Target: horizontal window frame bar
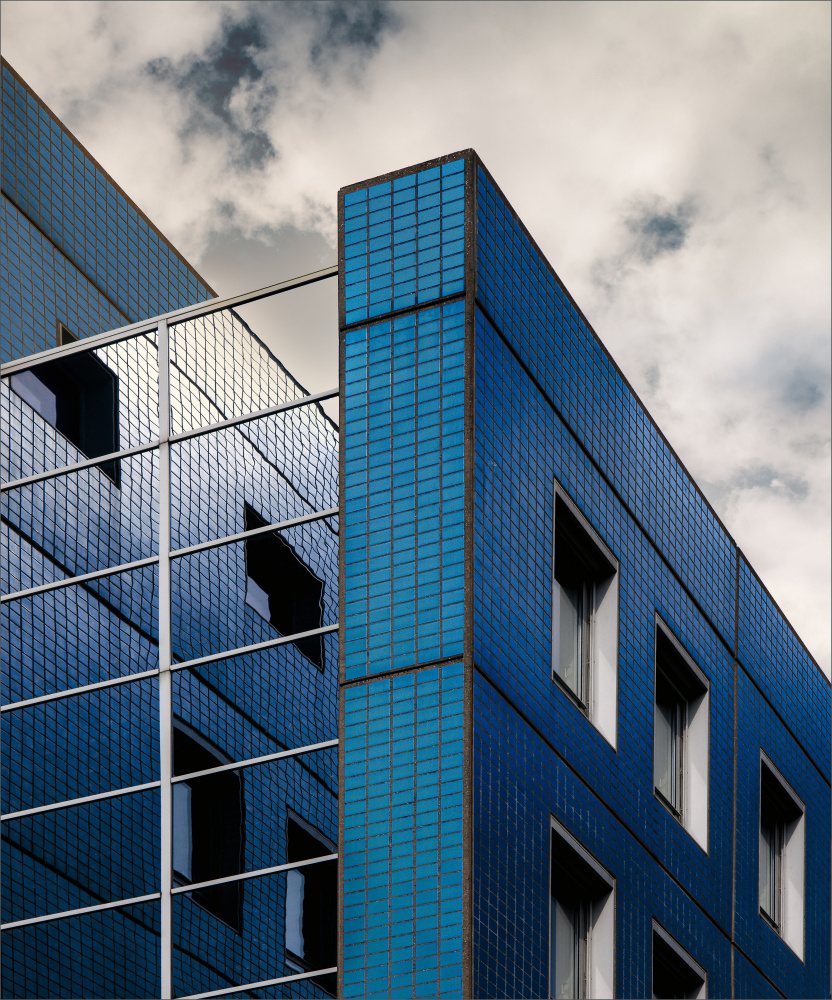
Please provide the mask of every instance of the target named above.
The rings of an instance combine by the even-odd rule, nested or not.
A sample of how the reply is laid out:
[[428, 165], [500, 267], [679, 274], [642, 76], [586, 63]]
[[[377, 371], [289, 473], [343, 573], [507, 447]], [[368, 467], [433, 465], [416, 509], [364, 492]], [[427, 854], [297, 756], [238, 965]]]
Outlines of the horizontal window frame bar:
[[[53, 803], [37, 806], [0, 815], [0, 823], [16, 820], [43, 813], [150, 790], [161, 787], [161, 780], [155, 780], [138, 785], [128, 786]], [[178, 783], [229, 771], [242, 769], [277, 760], [290, 758], [339, 746], [339, 740], [335, 739], [289, 749], [258, 757], [172, 777], [170, 783]]]
[[157, 555], [132, 562], [54, 581], [34, 587], [0, 596], [0, 605], [24, 599], [30, 596], [65, 588], [93, 580], [154, 565], [159, 562], [159, 556]]
[[257, 535], [285, 529], [306, 523], [312, 523], [318, 520], [337, 515], [339, 511], [338, 506], [320, 511], [283, 521], [197, 544], [176, 550], [172, 550], [169, 554], [170, 559], [178, 559], [186, 556], [213, 548], [233, 544], [237, 542]]
[[164, 320], [169, 326], [252, 302], [296, 288], [337, 276], [339, 272], [337, 264], [326, 268], [247, 292], [221, 299], [215, 298], [105, 332], [3, 364], [0, 368], [0, 377], [6, 377], [44, 362], [84, 350], [95, 349], [155, 331]]
[[202, 770], [181, 775], [176, 775], [171, 778], [171, 783], [178, 783], [194, 779], [253, 766], [295, 756], [316, 752], [320, 750], [339, 746], [339, 740], [335, 739], [297, 748], [289, 749], [234, 763], [230, 763]]
[[29, 808], [0, 816], [0, 823], [25, 818], [25, 817], [85, 804], [149, 790], [161, 787], [161, 783], [158, 779], [150, 782], [116, 789], [67, 800]]
[[[0, 596], [0, 604], [8, 603], [41, 593], [62, 589], [89, 581], [158, 564], [160, 556], [156, 555], [142, 559], [54, 581], [34, 587]], [[170, 559], [177, 559], [202, 551], [235, 543], [256, 535], [289, 528], [338, 515], [339, 508], [336, 507], [271, 524], [169, 552]]]
[[129, 457], [159, 448], [159, 439], [154, 441], [119, 451], [84, 460], [80, 462], [50, 470], [48, 470], [15, 480], [0, 484], [0, 493], [6, 493], [39, 482], [61, 477], [114, 460]]
[[159, 448], [160, 443], [176, 444], [189, 439], [256, 420], [285, 411], [316, 403], [339, 396], [340, 390], [336, 388], [307, 395], [256, 411], [171, 435], [164, 439], [156, 439], [144, 444], [83, 460], [79, 462], [34, 474], [0, 484], [0, 493], [9, 492], [39, 482], [61, 477], [111, 461], [129, 457]]
[[335, 388], [307, 395], [256, 411], [207, 425], [170, 435], [167, 440], [170, 444], [174, 444], [213, 432], [235, 426], [306, 405], [311, 405], [339, 395], [341, 390]]
[[187, 885], [173, 887], [170, 892], [174, 895], [197, 891], [205, 888], [262, 877], [269, 875], [335, 860], [339, 857], [338, 853], [333, 853], [328, 855], [296, 862], [280, 865], [239, 874]]
[[158, 676], [160, 672], [159, 667], [151, 670], [112, 678], [79, 687], [46, 694], [0, 706], [0, 715], [32, 706], [104, 689]]
[[328, 974], [337, 973], [338, 966], [321, 969], [263, 981], [196, 994], [187, 995], [176, 1000], [207, 1000], [215, 997], [229, 995], [250, 990], [261, 989], [273, 986]]
[[[204, 657], [172, 664], [168, 669], [174, 671], [236, 657], [260, 650], [291, 643], [298, 639], [337, 632], [341, 626], [339, 622], [315, 629], [280, 637], [274, 639], [208, 655]], [[160, 675], [159, 667], [152, 670], [110, 679], [76, 688], [46, 694], [0, 706], [0, 714], [52, 701], [74, 696], [109, 687], [146, 679]]]
[[299, 639], [327, 634], [340, 630], [340, 622], [303, 632], [280, 637], [270, 640], [212, 654], [186, 661], [171, 664], [169, 670], [175, 671], [233, 658], [253, 652], [290, 643]]
[[0, 925], [0, 931], [8, 931], [20, 927], [76, 916], [80, 916], [89, 913], [139, 904], [161, 899], [161, 892], [153, 893], [89, 906], [12, 921]]

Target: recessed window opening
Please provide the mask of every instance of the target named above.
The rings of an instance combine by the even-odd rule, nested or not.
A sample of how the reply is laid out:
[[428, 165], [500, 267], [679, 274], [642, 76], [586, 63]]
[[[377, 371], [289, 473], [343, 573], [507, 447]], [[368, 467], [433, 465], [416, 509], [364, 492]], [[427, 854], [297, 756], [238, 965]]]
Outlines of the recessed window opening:
[[[246, 603], [273, 626], [282, 636], [322, 627], [323, 622], [323, 581], [317, 577], [289, 543], [275, 531], [248, 538], [245, 543], [246, 573]], [[323, 636], [312, 636], [294, 641], [296, 648], [320, 670], [324, 667]], [[246, 502], [244, 517], [245, 530], [266, 526], [269, 522]]]
[[616, 560], [569, 498], [556, 485], [555, 507], [553, 598], [553, 677], [612, 744], [616, 745], [617, 713], [618, 581]]
[[[286, 880], [285, 935], [286, 963], [291, 971], [302, 972], [331, 967], [337, 964], [337, 862], [330, 861], [289, 871]], [[289, 809], [287, 822], [286, 859], [289, 863], [336, 853], [335, 845], [318, 830]], [[336, 976], [329, 974], [311, 979], [333, 997], [336, 993]]]
[[557, 821], [552, 820], [551, 850], [550, 967], [550, 997], [562, 1000], [591, 997], [604, 998], [613, 996], [614, 968], [614, 880]]
[[652, 997], [656, 1000], [665, 1000], [665, 998], [707, 998], [707, 976], [705, 971], [676, 940], [654, 921], [652, 941]]
[[[174, 880], [179, 885], [207, 881], [241, 873], [243, 864], [244, 814], [241, 771], [227, 771], [173, 784], [173, 858]], [[228, 757], [183, 722], [175, 719], [173, 735], [173, 769], [176, 776], [231, 763]], [[190, 894], [193, 900], [236, 931], [241, 932], [242, 916], [243, 882], [233, 882], [196, 890]]]
[[[119, 425], [118, 421], [119, 381], [117, 375], [90, 350], [43, 363], [31, 369], [11, 375], [11, 388], [82, 453], [89, 458], [119, 451]], [[112, 460], [97, 466], [116, 486], [120, 486], [120, 460]], [[61, 324], [58, 335], [65, 337], [60, 343], [68, 343], [75, 339]]]
[[759, 866], [759, 908], [761, 916], [789, 945], [802, 959], [803, 951], [804, 891], [805, 861], [804, 808], [802, 804], [771, 762], [764, 755], [761, 759], [760, 782]]
[[708, 823], [709, 701], [709, 685], [706, 677], [663, 621], [657, 617], [655, 635], [654, 767], [654, 786], [657, 797], [703, 848], [707, 851]]

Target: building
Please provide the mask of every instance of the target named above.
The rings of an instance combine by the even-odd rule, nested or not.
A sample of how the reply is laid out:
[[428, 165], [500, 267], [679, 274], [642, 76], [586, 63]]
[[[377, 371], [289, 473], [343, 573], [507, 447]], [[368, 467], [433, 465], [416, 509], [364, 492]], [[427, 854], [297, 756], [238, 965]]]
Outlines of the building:
[[245, 297], [199, 305], [211, 292], [12, 71], [4, 64], [4, 420], [12, 431], [4, 457], [4, 650], [4, 996], [311, 996], [378, 997], [829, 996], [830, 981], [830, 686], [689, 476], [476, 155], [470, 150], [345, 188], [339, 193], [339, 267], [268, 291], [339, 277], [340, 433], [233, 310]]

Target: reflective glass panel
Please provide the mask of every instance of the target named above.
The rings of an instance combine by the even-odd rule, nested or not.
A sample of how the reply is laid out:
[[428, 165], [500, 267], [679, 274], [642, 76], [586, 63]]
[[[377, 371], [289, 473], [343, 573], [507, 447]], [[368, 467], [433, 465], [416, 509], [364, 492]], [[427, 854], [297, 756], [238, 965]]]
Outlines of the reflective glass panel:
[[7, 998], [55, 997], [72, 998], [155, 997], [160, 996], [160, 936], [159, 901], [150, 902], [51, 921], [2, 932], [2, 996]]
[[[3, 650], [3, 703], [13, 702], [158, 667], [158, 630], [157, 626], [158, 566], [150, 566], [35, 595], [2, 605], [0, 616]], [[34, 563], [43, 558], [36, 548], [21, 545], [14, 556]]]
[[3, 757], [7, 762], [7, 772], [2, 791], [2, 811], [6, 813], [157, 780], [159, 776], [158, 735], [158, 683], [156, 677], [94, 691], [5, 713], [0, 719]]
[[4, 922], [148, 894], [159, 889], [159, 794], [157, 788], [147, 791], [93, 802], [5, 822], [3, 826], [3, 860], [2, 901]]

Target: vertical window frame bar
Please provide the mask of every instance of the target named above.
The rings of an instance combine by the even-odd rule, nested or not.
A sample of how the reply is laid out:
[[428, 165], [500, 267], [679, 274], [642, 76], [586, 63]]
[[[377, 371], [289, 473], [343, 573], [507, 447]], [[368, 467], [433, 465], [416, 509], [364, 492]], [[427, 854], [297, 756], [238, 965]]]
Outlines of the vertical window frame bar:
[[171, 652], [171, 591], [170, 524], [171, 498], [170, 471], [170, 367], [169, 332], [167, 320], [162, 318], [157, 327], [159, 351], [159, 523], [158, 527], [159, 563], [158, 619], [159, 639], [159, 742], [160, 768], [160, 957], [161, 1000], [172, 1000], [173, 990], [172, 979], [173, 797], [172, 777], [173, 768]]

